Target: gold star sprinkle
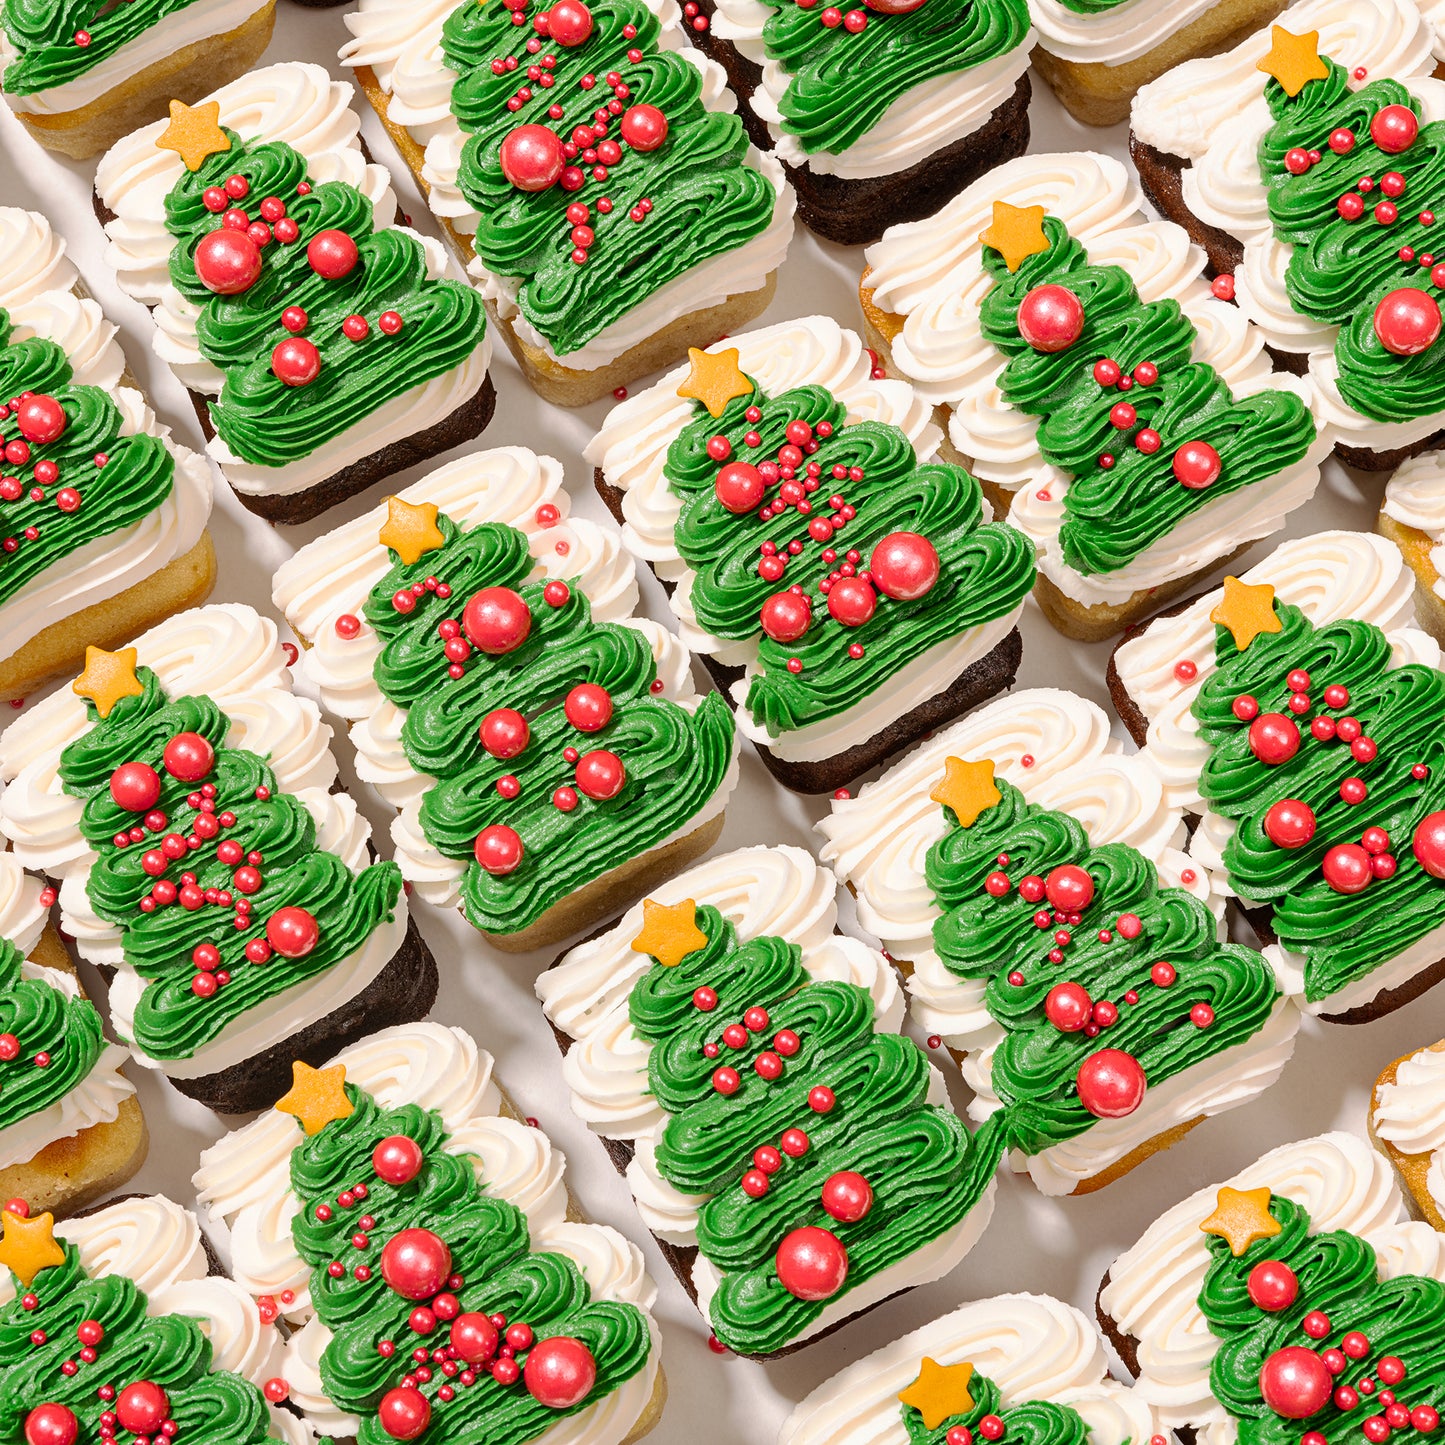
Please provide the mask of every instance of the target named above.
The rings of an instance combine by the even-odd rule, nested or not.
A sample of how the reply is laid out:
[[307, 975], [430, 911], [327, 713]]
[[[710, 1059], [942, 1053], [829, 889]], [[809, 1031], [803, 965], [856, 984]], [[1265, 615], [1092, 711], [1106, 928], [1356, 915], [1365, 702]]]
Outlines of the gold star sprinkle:
[[402, 563], [409, 566], [415, 564], [423, 554], [444, 547], [445, 539], [437, 524], [438, 506], [432, 503], [412, 504], [397, 496], [388, 496], [386, 500], [388, 516], [378, 535], [379, 542], [397, 553]]
[[293, 1062], [293, 1086], [274, 1106], [276, 1111], [291, 1115], [298, 1120], [307, 1136], [315, 1135], [328, 1123], [348, 1117], [354, 1112], [354, 1106], [344, 1090], [346, 1074], [344, 1065], [338, 1064], [318, 1070], [299, 1060]]
[[1260, 634], [1281, 632], [1282, 624], [1274, 609], [1275, 589], [1269, 584], [1249, 585], [1230, 575], [1224, 579], [1222, 599], [1210, 613], [1208, 620], [1229, 629], [1238, 651], [1245, 651]]
[[934, 1431], [947, 1419], [968, 1413], [975, 1403], [969, 1389], [975, 1366], [968, 1362], [944, 1367], [929, 1357], [924, 1357], [921, 1362], [919, 1377], [907, 1388], [897, 1395], [899, 1401], [918, 1410], [928, 1431]]
[[231, 149], [231, 141], [219, 125], [220, 104], [214, 101], [191, 107], [174, 98], [170, 103], [170, 123], [155, 144], [159, 150], [176, 152], [189, 172], [197, 172], [210, 155], [227, 152]]
[[85, 667], [82, 673], [72, 684], [72, 690], [76, 695], [91, 700], [102, 719], [106, 718], [123, 697], [143, 695], [144, 689], [135, 674], [139, 652], [132, 646], [112, 653], [92, 645], [87, 647]]
[[714, 419], [721, 416], [730, 400], [753, 393], [753, 385], [738, 367], [740, 352], [734, 347], [714, 354], [694, 348], [689, 348], [690, 374], [676, 392], [679, 397], [701, 401]]
[[1254, 1242], [1274, 1237], [1281, 1233], [1282, 1227], [1270, 1212], [1271, 1190], [1267, 1187], [1243, 1191], [1224, 1186], [1218, 1192], [1216, 1210], [1200, 1224], [1200, 1231], [1226, 1239], [1235, 1258], [1242, 1256]]
[[929, 794], [930, 799], [952, 809], [960, 825], [966, 828], [972, 826], [982, 812], [998, 803], [1001, 795], [994, 781], [995, 765], [990, 759], [971, 763], [949, 755], [945, 760], [945, 776]]
[[999, 252], [1010, 273], [1015, 272], [1026, 258], [1048, 251], [1049, 244], [1043, 228], [1045, 210], [1043, 206], [1016, 207], [1003, 201], [994, 201], [992, 223], [977, 237], [981, 242]]
[[643, 902], [644, 918], [642, 930], [632, 941], [631, 946], [634, 951], [650, 955], [664, 967], [676, 967], [688, 955], [706, 946], [709, 940], [696, 925], [696, 903], [689, 899], [672, 906], [663, 905], [649, 899]]
[[53, 1215], [46, 1212], [32, 1218], [7, 1210], [0, 1212], [0, 1221], [3, 1225], [3, 1234], [0, 1238], [0, 1265], [7, 1266], [23, 1287], [28, 1287], [41, 1270], [65, 1263], [65, 1252], [53, 1236]]
[[1328, 69], [1318, 52], [1319, 31], [1311, 31], [1298, 36], [1276, 24], [1272, 29], [1272, 42], [1270, 51], [1257, 63], [1257, 69], [1276, 79], [1288, 97], [1294, 98], [1308, 81], [1328, 78]]

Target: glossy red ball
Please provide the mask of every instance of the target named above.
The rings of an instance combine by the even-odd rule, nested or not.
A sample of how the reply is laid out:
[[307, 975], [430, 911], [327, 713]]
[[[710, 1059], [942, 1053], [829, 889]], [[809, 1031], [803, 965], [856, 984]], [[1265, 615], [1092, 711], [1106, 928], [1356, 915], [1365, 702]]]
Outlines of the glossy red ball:
[[27, 1445], [74, 1445], [79, 1433], [79, 1422], [74, 1413], [67, 1407], [58, 1403], [45, 1403], [32, 1408], [25, 1417], [24, 1432]]
[[300, 906], [287, 906], [276, 911], [266, 922], [265, 937], [275, 952], [286, 958], [299, 958], [309, 955], [315, 948], [319, 940], [319, 926], [313, 914]]
[[578, 0], [558, 0], [547, 13], [547, 35], [558, 44], [567, 48], [572, 48], [585, 42], [592, 35], [594, 22], [590, 10]]
[[1050, 989], [1045, 1001], [1045, 1013], [1050, 1023], [1063, 1032], [1076, 1032], [1082, 1029], [1091, 1021], [1093, 1002], [1088, 992], [1076, 982], [1063, 982]]
[[937, 582], [940, 571], [940, 560], [936, 549], [929, 539], [915, 532], [901, 531], [885, 535], [874, 548], [869, 560], [869, 570], [877, 589], [895, 600], [914, 600], [927, 594]]
[[575, 776], [577, 789], [586, 796], [597, 801], [607, 801], [617, 797], [626, 782], [626, 772], [621, 759], [611, 751], [599, 749], [584, 754], [576, 764]]
[[459, 1359], [468, 1364], [483, 1364], [495, 1355], [499, 1341], [498, 1330], [487, 1315], [476, 1312], [465, 1312], [454, 1319], [450, 1327], [448, 1343]]
[[1250, 1299], [1257, 1307], [1272, 1313], [1282, 1311], [1294, 1303], [1299, 1291], [1299, 1281], [1294, 1271], [1284, 1262], [1276, 1260], [1265, 1260], [1254, 1266], [1248, 1277], [1247, 1288]]
[[842, 1243], [831, 1231], [815, 1226], [803, 1226], [789, 1232], [781, 1241], [775, 1254], [775, 1268], [780, 1282], [786, 1290], [797, 1298], [815, 1302], [830, 1298], [842, 1288], [848, 1274], [848, 1256]]
[[1259, 1385], [1265, 1404], [1276, 1413], [1288, 1419], [1306, 1419], [1325, 1407], [1333, 1391], [1333, 1379], [1315, 1350], [1300, 1346], [1288, 1346], [1272, 1352], [1260, 1370]]
[[1078, 1070], [1076, 1084], [1080, 1101], [1091, 1114], [1103, 1118], [1124, 1117], [1134, 1112], [1142, 1102], [1147, 1087], [1144, 1072], [1136, 1057], [1117, 1049], [1102, 1049], [1086, 1058]]
[[595, 1385], [597, 1372], [596, 1361], [585, 1344], [571, 1336], [554, 1336], [536, 1343], [527, 1356], [522, 1376], [527, 1390], [542, 1405], [555, 1410], [570, 1409], [585, 1400]]
[[378, 1422], [386, 1433], [394, 1439], [408, 1441], [416, 1439], [428, 1428], [431, 1416], [431, 1405], [421, 1391], [411, 1386], [401, 1386], [390, 1390], [383, 1396], [377, 1407]]
[[877, 596], [872, 586], [861, 579], [845, 577], [834, 583], [828, 594], [828, 610], [831, 617], [845, 627], [858, 627], [864, 625], [874, 615], [877, 605]]
[[834, 1219], [842, 1223], [855, 1223], [867, 1216], [873, 1206], [874, 1198], [872, 1187], [863, 1175], [854, 1171], [841, 1171], [830, 1175], [822, 1187], [821, 1200], [824, 1210]]
[[792, 642], [800, 638], [808, 631], [812, 618], [812, 609], [806, 597], [795, 593], [785, 591], [773, 595], [766, 600], [760, 612], [760, 622], [763, 630], [767, 636], [778, 642]]
[[536, 123], [516, 127], [501, 142], [499, 157], [503, 175], [511, 185], [524, 192], [535, 193], [550, 189], [559, 179], [567, 164], [562, 139], [550, 128]]
[[639, 104], [630, 107], [622, 114], [620, 129], [623, 140], [634, 150], [646, 153], [657, 149], [665, 142], [669, 129], [669, 123], [663, 112], [658, 107], [648, 104]]
[[260, 277], [263, 263], [260, 249], [244, 231], [223, 227], [204, 235], [197, 245], [193, 258], [197, 277], [208, 290], [219, 295], [235, 295], [247, 291]]
[[393, 1185], [400, 1185], [410, 1182], [420, 1173], [424, 1159], [423, 1152], [415, 1140], [406, 1135], [392, 1135], [380, 1140], [372, 1152], [372, 1166], [379, 1178]]
[[1388, 154], [1398, 154], [1408, 149], [1415, 141], [1419, 133], [1419, 121], [1415, 114], [1407, 105], [1393, 104], [1384, 107], [1371, 118], [1370, 127], [1371, 138], [1380, 149]]
[[747, 462], [732, 462], [722, 467], [717, 474], [714, 485], [716, 496], [727, 511], [738, 515], [751, 511], [761, 503], [766, 493], [766, 483], [757, 468]]
[[1364, 848], [1357, 844], [1341, 844], [1333, 847], [1326, 853], [1322, 862], [1322, 872], [1327, 883], [1334, 891], [1345, 894], [1356, 894], [1368, 887], [1373, 875], [1371, 858]]
[[1280, 848], [1295, 849], [1303, 846], [1311, 840], [1316, 830], [1316, 818], [1311, 808], [1305, 803], [1296, 799], [1284, 799], [1275, 802], [1266, 812], [1263, 823], [1264, 830], [1268, 838]]
[[503, 876], [511, 873], [520, 865], [524, 852], [522, 841], [514, 829], [504, 824], [493, 824], [485, 828], [478, 834], [474, 844], [474, 856], [479, 866], [494, 876]]
[[578, 730], [587, 733], [599, 731], [609, 723], [613, 714], [613, 705], [611, 696], [605, 688], [595, 684], [584, 683], [573, 687], [564, 700], [564, 713], [569, 723]]
[[1412, 841], [1412, 851], [1423, 869], [1434, 877], [1445, 878], [1445, 812], [1438, 811], [1426, 815], [1416, 827]]
[[1048, 900], [1057, 911], [1065, 913], [1082, 913], [1090, 904], [1094, 895], [1094, 881], [1087, 871], [1078, 865], [1066, 864], [1053, 868], [1045, 878], [1045, 893]]
[[278, 343], [272, 352], [271, 367], [274, 374], [287, 386], [298, 387], [309, 385], [320, 374], [322, 363], [319, 351], [310, 340], [300, 337], [290, 337]]
[[479, 736], [483, 746], [489, 755], [499, 759], [508, 759], [520, 755], [526, 748], [530, 739], [530, 729], [525, 716], [515, 709], [501, 708], [489, 712], [480, 725]]
[[478, 591], [467, 603], [463, 613], [462, 625], [468, 639], [478, 648], [489, 655], [502, 655], [514, 650], [525, 642], [531, 630], [532, 620], [529, 608], [520, 594], [507, 587], [490, 587]]
[[111, 774], [110, 787], [111, 796], [117, 805], [129, 811], [144, 813], [152, 809], [159, 800], [161, 789], [161, 780], [155, 769], [142, 762], [130, 762], [121, 765]]
[[142, 1380], [127, 1385], [118, 1395], [112, 1408], [121, 1426], [132, 1433], [150, 1435], [157, 1431], [169, 1416], [170, 1402], [166, 1392], [152, 1381]]
[[1084, 308], [1077, 295], [1063, 286], [1051, 283], [1035, 287], [1026, 294], [1018, 308], [1016, 321], [1020, 334], [1033, 349], [1046, 353], [1055, 353], [1066, 349], [1079, 339], [1085, 323]]
[[67, 418], [61, 403], [50, 395], [33, 394], [20, 400], [18, 407], [14, 411], [14, 416], [22, 436], [29, 442], [36, 445], [44, 445], [58, 440], [66, 430]]
[[1187, 489], [1198, 490], [1206, 488], [1218, 479], [1222, 468], [1222, 461], [1216, 449], [1208, 443], [1197, 439], [1186, 442], [1178, 448], [1171, 461], [1171, 469], [1177, 481]]
[[444, 1241], [431, 1230], [413, 1227], [402, 1230], [386, 1242], [381, 1251], [381, 1271], [386, 1283], [397, 1293], [410, 1300], [428, 1300], [443, 1289], [451, 1272], [451, 1251]]
[[1273, 766], [1287, 762], [1297, 753], [1300, 743], [1299, 727], [1292, 718], [1277, 712], [1260, 713], [1250, 724], [1248, 739], [1251, 751], [1263, 763]]
[[187, 782], [199, 782], [209, 774], [214, 764], [214, 748], [206, 738], [198, 733], [187, 731], [172, 737], [164, 747], [162, 762], [167, 772], [179, 780]]
[[307, 244], [307, 261], [313, 271], [325, 279], [333, 280], [340, 279], [350, 274], [359, 262], [359, 251], [356, 241], [346, 232], [335, 229], [327, 229], [317, 233]]
[[1442, 315], [1438, 303], [1427, 293], [1415, 287], [1401, 287], [1387, 293], [1376, 306], [1373, 318], [1373, 329], [1382, 346], [1394, 355], [1411, 356], [1424, 352], [1439, 338], [1442, 327]]

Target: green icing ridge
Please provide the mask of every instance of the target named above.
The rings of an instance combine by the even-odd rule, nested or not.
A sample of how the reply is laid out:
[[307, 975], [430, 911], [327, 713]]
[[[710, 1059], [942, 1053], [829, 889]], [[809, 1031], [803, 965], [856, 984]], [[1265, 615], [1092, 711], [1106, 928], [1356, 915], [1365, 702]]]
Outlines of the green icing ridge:
[[[1016, 1445], [1086, 1445], [1090, 1437], [1089, 1427], [1076, 1410], [1067, 1405], [1042, 1400], [1021, 1402], [1005, 1410], [1001, 1408], [1001, 1398], [997, 1383], [975, 1370], [969, 1381], [969, 1393], [973, 1400], [972, 1409], [945, 1419], [933, 1430], [927, 1429], [922, 1415], [913, 1405], [901, 1406], [901, 1419], [911, 1445], [946, 1445], [949, 1431], [961, 1426], [969, 1430], [975, 1443], [986, 1440], [978, 1428], [980, 1423], [987, 1415], [1002, 1419], [1005, 1431], [1000, 1438]], [[1141, 1441], [1132, 1445], [1147, 1445]]]

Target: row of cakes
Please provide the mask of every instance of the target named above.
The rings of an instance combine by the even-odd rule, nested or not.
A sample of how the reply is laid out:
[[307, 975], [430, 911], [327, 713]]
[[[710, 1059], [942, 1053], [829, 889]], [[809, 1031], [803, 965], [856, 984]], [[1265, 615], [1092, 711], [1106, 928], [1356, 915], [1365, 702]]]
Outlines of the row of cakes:
[[[0, 1215], [0, 1325], [8, 1344], [0, 1369], [17, 1439], [40, 1445], [119, 1438], [302, 1442], [343, 1435], [365, 1442], [430, 1439], [623, 1445], [649, 1433], [667, 1400], [652, 1285], [635, 1245], [581, 1216], [566, 1189], [563, 1160], [540, 1130], [518, 1119], [488, 1056], [460, 1029], [420, 1024], [383, 1029], [314, 1068], [301, 1063], [275, 1106], [205, 1150], [195, 1174], [198, 1214], [156, 1195], [133, 1195], [62, 1221], [13, 1199]], [[1430, 1223], [1406, 1218], [1407, 1204], [1438, 1224], [1445, 1137], [1444, 1046], [1433, 1046], [1393, 1063], [1377, 1083], [1369, 1120], [1378, 1149], [1343, 1131], [1286, 1145], [1168, 1209], [1112, 1262], [1099, 1287], [1095, 1321], [1045, 1295], [1009, 1294], [973, 1301], [857, 1360], [801, 1401], [781, 1430], [780, 1445], [966, 1445], [978, 1439], [1108, 1445], [1187, 1438], [1369, 1439], [1438, 1430], [1445, 1347], [1445, 1243]], [[847, 1163], [873, 1167], [868, 1136], [820, 1122], [772, 1177], [798, 1172], [827, 1203], [830, 1229], [803, 1225], [783, 1235], [773, 1259], [742, 1263], [747, 1248], [778, 1234], [762, 1195], [700, 1216], [697, 1264], [728, 1258], [698, 1302], [714, 1323], [745, 1345], [812, 1334], [910, 1282], [877, 1260], [913, 1246], [913, 1274], [929, 1277], [950, 1268], [917, 1242], [918, 1218]], [[1110, 1374], [1105, 1340], [1130, 1370], [1132, 1385]], [[665, 1010], [665, 990], [652, 991], [653, 1018]]]

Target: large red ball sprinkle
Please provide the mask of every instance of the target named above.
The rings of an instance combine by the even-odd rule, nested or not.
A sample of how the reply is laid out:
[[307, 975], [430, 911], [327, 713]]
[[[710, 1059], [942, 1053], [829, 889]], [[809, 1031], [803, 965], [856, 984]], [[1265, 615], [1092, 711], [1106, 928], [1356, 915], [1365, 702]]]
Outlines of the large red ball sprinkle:
[[509, 653], [521, 645], [529, 635], [532, 621], [530, 611], [524, 599], [511, 588], [492, 587], [480, 590], [467, 602], [461, 623], [470, 641], [483, 652], [493, 656]]
[[1047, 284], [1035, 287], [1027, 293], [1018, 307], [1017, 324], [1023, 339], [1035, 350], [1046, 353], [1055, 353], [1070, 347], [1081, 335], [1085, 320], [1084, 309], [1077, 295], [1061, 285]]
[[1295, 849], [1306, 845], [1314, 835], [1316, 828], [1316, 817], [1308, 804], [1296, 799], [1284, 799], [1276, 802], [1266, 812], [1263, 824], [1265, 833], [1273, 843], [1282, 848]]
[[1364, 848], [1357, 844], [1341, 844], [1333, 847], [1326, 853], [1322, 862], [1322, 870], [1325, 880], [1334, 891], [1345, 894], [1356, 894], [1367, 888], [1373, 876], [1371, 857]]
[[1103, 1118], [1125, 1117], [1137, 1110], [1145, 1095], [1146, 1081], [1142, 1067], [1132, 1055], [1117, 1049], [1102, 1049], [1086, 1058], [1078, 1070], [1076, 1084], [1080, 1101], [1091, 1114]]
[[803, 1226], [789, 1232], [781, 1241], [775, 1254], [775, 1267], [780, 1282], [791, 1295], [807, 1301], [819, 1301], [830, 1298], [842, 1288], [848, 1274], [848, 1256], [842, 1242], [831, 1231], [815, 1226]]
[[877, 595], [870, 584], [857, 577], [845, 577], [834, 583], [828, 594], [828, 610], [831, 616], [843, 626], [852, 628], [862, 626], [873, 616], [877, 606]]
[[566, 165], [566, 157], [561, 138], [549, 128], [538, 124], [527, 124], [515, 128], [501, 142], [499, 156], [502, 172], [508, 182], [518, 189], [530, 193], [545, 191], [558, 181]]
[[410, 1300], [428, 1300], [444, 1288], [451, 1269], [451, 1251], [444, 1241], [431, 1230], [414, 1227], [404, 1229], [389, 1239], [383, 1247], [380, 1261], [383, 1278], [395, 1292]]
[[24, 1432], [27, 1445], [74, 1445], [79, 1433], [79, 1423], [74, 1413], [64, 1405], [57, 1403], [45, 1403], [31, 1409], [25, 1418]]
[[1090, 1022], [1094, 1003], [1086, 990], [1076, 982], [1063, 982], [1052, 987], [1045, 1000], [1045, 1015], [1055, 1027], [1064, 1032], [1075, 1032], [1081, 1030]]
[[131, 1433], [149, 1435], [157, 1432], [170, 1413], [170, 1401], [165, 1391], [152, 1381], [142, 1380], [127, 1385], [116, 1398], [113, 1409], [121, 1426]]
[[524, 851], [522, 841], [514, 829], [504, 824], [493, 824], [485, 828], [478, 834], [474, 844], [474, 856], [479, 866], [493, 876], [504, 876], [515, 870], [521, 863]]
[[760, 623], [767, 636], [778, 642], [791, 642], [800, 638], [807, 632], [812, 620], [812, 611], [807, 597], [786, 591], [775, 594], [766, 600], [760, 612]]
[[1276, 1413], [1288, 1419], [1306, 1419], [1322, 1409], [1333, 1393], [1333, 1380], [1317, 1352], [1302, 1346], [1289, 1346], [1273, 1351], [1260, 1370], [1259, 1385], [1265, 1404]]
[[431, 1406], [426, 1397], [415, 1387], [403, 1386], [389, 1390], [382, 1398], [377, 1407], [378, 1420], [383, 1430], [394, 1439], [408, 1441], [418, 1438], [430, 1424]]
[[1219, 478], [1222, 466], [1221, 459], [1216, 449], [1208, 443], [1198, 439], [1184, 442], [1175, 453], [1170, 466], [1176, 479], [1187, 489], [1198, 490], [1206, 488]]
[[128, 762], [115, 769], [110, 778], [110, 793], [117, 805], [129, 811], [143, 813], [152, 809], [159, 800], [161, 789], [161, 780], [155, 769], [142, 762]]
[[319, 351], [311, 341], [302, 337], [290, 337], [277, 344], [272, 353], [271, 370], [286, 386], [297, 387], [308, 385], [316, 379], [323, 367]]
[[1048, 900], [1056, 910], [1066, 913], [1081, 913], [1090, 903], [1094, 895], [1094, 882], [1086, 870], [1076, 865], [1059, 865], [1050, 871], [1045, 880], [1045, 892]]
[[163, 765], [168, 773], [179, 780], [187, 782], [199, 782], [211, 772], [214, 761], [214, 750], [210, 742], [198, 733], [187, 731], [176, 735], [167, 742], [163, 752]]
[[392, 1135], [380, 1140], [372, 1152], [372, 1165], [378, 1177], [391, 1184], [399, 1185], [410, 1182], [420, 1172], [424, 1159], [423, 1151], [414, 1139], [406, 1135]]
[[1425, 816], [1417, 826], [1412, 839], [1412, 849], [1417, 860], [1426, 872], [1437, 878], [1445, 878], [1445, 812], [1436, 811]]
[[725, 509], [734, 514], [741, 514], [751, 511], [760, 504], [766, 492], [766, 484], [757, 468], [746, 462], [732, 462], [720, 469], [715, 480], [715, 493]]
[[1389, 154], [1398, 154], [1409, 148], [1417, 138], [1419, 131], [1419, 121], [1413, 111], [1402, 103], [1385, 106], [1373, 116], [1370, 123], [1370, 136], [1379, 148]]
[[38, 445], [44, 445], [58, 440], [66, 431], [67, 419], [61, 403], [53, 397], [46, 395], [31, 395], [22, 399], [14, 415], [22, 436], [29, 442]]
[[582, 44], [591, 36], [593, 29], [593, 18], [589, 9], [578, 0], [558, 0], [547, 13], [548, 26], [547, 35], [559, 45], [569, 48]]
[[856, 1223], [868, 1215], [874, 1202], [873, 1189], [864, 1175], [854, 1171], [841, 1171], [830, 1175], [822, 1187], [821, 1200], [824, 1210], [834, 1219], [842, 1223]]
[[927, 594], [937, 582], [940, 571], [940, 561], [936, 549], [929, 539], [915, 532], [899, 531], [884, 536], [874, 548], [869, 561], [869, 571], [877, 588], [886, 595], [897, 600], [914, 600]]
[[1269, 1312], [1279, 1312], [1293, 1304], [1299, 1292], [1299, 1281], [1293, 1270], [1284, 1262], [1276, 1260], [1265, 1260], [1253, 1267], [1248, 1278], [1247, 1287], [1250, 1299], [1258, 1307]]
[[564, 714], [571, 725], [578, 730], [587, 733], [599, 731], [607, 725], [613, 714], [612, 698], [605, 688], [595, 684], [585, 683], [571, 688], [564, 701]]
[[668, 134], [669, 124], [665, 115], [658, 107], [648, 104], [639, 104], [629, 107], [623, 114], [620, 124], [622, 138], [634, 150], [645, 153], [658, 149], [664, 142]]
[[275, 952], [287, 958], [304, 957], [313, 951], [319, 940], [319, 926], [314, 916], [307, 910], [298, 906], [288, 906], [280, 909], [267, 920], [265, 930], [266, 938]]
[[499, 1335], [497, 1328], [487, 1315], [476, 1312], [466, 1312], [458, 1316], [451, 1324], [449, 1334], [449, 1344], [459, 1359], [468, 1364], [482, 1364], [491, 1359], [498, 1349]]
[[1290, 760], [1297, 753], [1300, 743], [1299, 728], [1293, 719], [1277, 712], [1267, 712], [1257, 716], [1250, 724], [1248, 739], [1251, 750], [1260, 761], [1271, 766], [1277, 766]]
[[599, 749], [584, 754], [576, 764], [575, 776], [577, 789], [586, 796], [598, 801], [607, 801], [618, 796], [626, 780], [625, 768], [620, 758], [611, 751]]
[[527, 1390], [542, 1405], [555, 1410], [571, 1409], [586, 1398], [594, 1388], [597, 1372], [595, 1359], [585, 1344], [571, 1336], [555, 1336], [536, 1343], [527, 1354], [523, 1377]]
[[326, 279], [333, 280], [345, 277], [355, 268], [360, 257], [356, 241], [346, 232], [334, 228], [318, 232], [309, 242], [307, 248], [307, 259], [312, 271]]
[[1387, 293], [1377, 305], [1373, 318], [1374, 331], [1383, 347], [1394, 355], [1409, 356], [1423, 353], [1439, 338], [1442, 327], [1442, 316], [1439, 305], [1429, 294], [1415, 287], [1402, 287]]
[[501, 708], [488, 713], [479, 727], [479, 736], [483, 746], [490, 756], [500, 759], [508, 759], [517, 756], [525, 750], [530, 739], [530, 729], [525, 716], [515, 709]]

